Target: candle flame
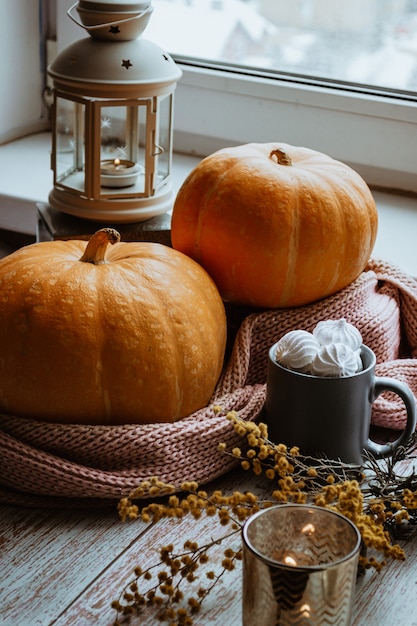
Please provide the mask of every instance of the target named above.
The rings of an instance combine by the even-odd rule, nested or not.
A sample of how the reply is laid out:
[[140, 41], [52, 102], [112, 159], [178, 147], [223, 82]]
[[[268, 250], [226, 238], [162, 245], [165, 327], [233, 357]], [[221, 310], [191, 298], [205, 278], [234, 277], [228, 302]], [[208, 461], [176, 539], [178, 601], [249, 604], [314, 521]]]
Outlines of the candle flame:
[[315, 526], [311, 523], [307, 523], [302, 529], [302, 533], [308, 533], [310, 534], [315, 532]]
[[308, 618], [310, 617], [310, 614], [311, 608], [309, 604], [305, 603], [300, 608], [300, 612], [303, 618]]
[[119, 158], [115, 158], [114, 161], [114, 166], [116, 167], [120, 165], [120, 160]]
[[296, 559], [291, 556], [288, 555], [284, 557], [284, 563], [288, 565], [295, 566], [297, 565], [297, 563]]

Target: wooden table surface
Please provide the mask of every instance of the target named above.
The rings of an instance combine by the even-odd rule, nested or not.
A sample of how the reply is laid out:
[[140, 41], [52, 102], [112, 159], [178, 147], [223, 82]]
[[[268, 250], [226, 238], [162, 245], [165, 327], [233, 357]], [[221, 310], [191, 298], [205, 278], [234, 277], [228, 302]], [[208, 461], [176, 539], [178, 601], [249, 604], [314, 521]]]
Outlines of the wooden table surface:
[[[116, 613], [111, 607], [111, 601], [117, 598], [124, 585], [131, 580], [134, 567], [139, 564], [144, 567], [158, 561], [157, 548], [172, 542], [180, 550], [186, 538], [202, 543], [215, 536], [220, 527], [214, 518], [204, 516], [197, 522], [191, 518], [180, 520], [163, 520], [154, 525], [138, 521], [121, 523], [116, 509], [79, 511], [73, 509], [39, 510], [1, 506], [0, 511], [0, 540], [1, 562], [0, 599], [0, 625], [5, 626], [85, 626], [89, 625], [112, 626]], [[417, 626], [417, 540], [415, 532], [413, 537], [404, 542], [407, 558], [405, 562], [391, 561], [380, 574], [370, 571], [358, 579], [353, 621], [354, 626]], [[195, 618], [195, 625], [238, 626], [241, 622], [241, 565], [223, 578], [203, 603], [203, 609]], [[215, 483], [214, 487], [227, 491], [249, 488], [247, 474], [239, 470], [230, 473]], [[159, 623], [153, 612], [132, 619], [131, 624], [149, 626]], [[223, 557], [224, 546], [217, 546], [207, 567], [215, 570]], [[234, 548], [240, 545], [240, 535], [236, 536]]]

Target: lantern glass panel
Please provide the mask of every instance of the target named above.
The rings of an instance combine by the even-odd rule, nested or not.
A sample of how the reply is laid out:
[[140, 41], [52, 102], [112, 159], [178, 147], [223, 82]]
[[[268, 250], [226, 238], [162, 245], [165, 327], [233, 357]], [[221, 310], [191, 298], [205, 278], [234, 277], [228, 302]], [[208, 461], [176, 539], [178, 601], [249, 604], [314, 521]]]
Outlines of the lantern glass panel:
[[171, 164], [171, 151], [172, 121], [172, 116], [173, 96], [171, 94], [160, 98], [158, 106], [159, 114], [159, 121], [155, 153], [157, 154], [156, 161], [156, 187], [162, 184], [170, 174]]
[[56, 165], [55, 169], [56, 181], [64, 186], [84, 192], [84, 171], [85, 157], [84, 134], [85, 105], [79, 102], [58, 96], [55, 101], [56, 111], [56, 122], [55, 137], [56, 147], [55, 151]]
[[102, 178], [101, 195], [145, 194], [145, 169], [147, 112], [150, 102], [141, 100], [126, 104], [126, 100], [123, 104], [102, 105], [100, 109], [100, 162], [102, 167], [110, 167], [114, 164], [115, 168], [124, 166], [137, 167], [137, 176], [129, 180], [125, 188], [121, 183], [112, 188], [111, 173], [106, 179]]

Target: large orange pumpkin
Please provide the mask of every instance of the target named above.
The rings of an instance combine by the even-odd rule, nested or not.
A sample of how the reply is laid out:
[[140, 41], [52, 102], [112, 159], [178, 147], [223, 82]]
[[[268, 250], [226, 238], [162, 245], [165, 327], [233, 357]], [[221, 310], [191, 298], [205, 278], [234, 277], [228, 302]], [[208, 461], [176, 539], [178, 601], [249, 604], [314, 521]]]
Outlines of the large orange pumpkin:
[[178, 192], [174, 206], [171, 231], [173, 246], [199, 262], [213, 278], [226, 301], [262, 307], [291, 307], [307, 304], [335, 293], [355, 280], [365, 267], [374, 245], [377, 231], [377, 212], [373, 196], [363, 179], [350, 167], [319, 152], [282, 143], [251, 144], [223, 149], [202, 160], [189, 175]]
[[[81, 241], [60, 241], [37, 243], [19, 250], [0, 261], [0, 412], [49, 421], [97, 424], [165, 422], [181, 418], [206, 405], [211, 396], [222, 369], [226, 337], [226, 322], [223, 302], [213, 281], [199, 265], [186, 256], [163, 245], [151, 243], [119, 243], [120, 236], [112, 229], [103, 229], [95, 234], [87, 244]], [[115, 244], [106, 251], [108, 240]]]

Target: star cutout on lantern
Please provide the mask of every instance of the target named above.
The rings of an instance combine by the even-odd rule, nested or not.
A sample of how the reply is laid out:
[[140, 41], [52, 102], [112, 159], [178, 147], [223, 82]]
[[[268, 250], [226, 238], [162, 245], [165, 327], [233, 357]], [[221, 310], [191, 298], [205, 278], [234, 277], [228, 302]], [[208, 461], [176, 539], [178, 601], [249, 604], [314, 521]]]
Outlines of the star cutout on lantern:
[[109, 33], [115, 34], [120, 33], [120, 30], [118, 26], [111, 26], [109, 30]]
[[127, 69], [129, 69], [132, 65], [132, 64], [129, 59], [127, 60], [123, 60], [121, 65]]
[[122, 159], [126, 159], [127, 151], [127, 146], [121, 146], [116, 148], [117, 155]]
[[110, 118], [106, 117], [102, 117], [104, 118], [101, 118], [100, 125], [102, 129], [107, 128], [111, 128], [111, 122]]

